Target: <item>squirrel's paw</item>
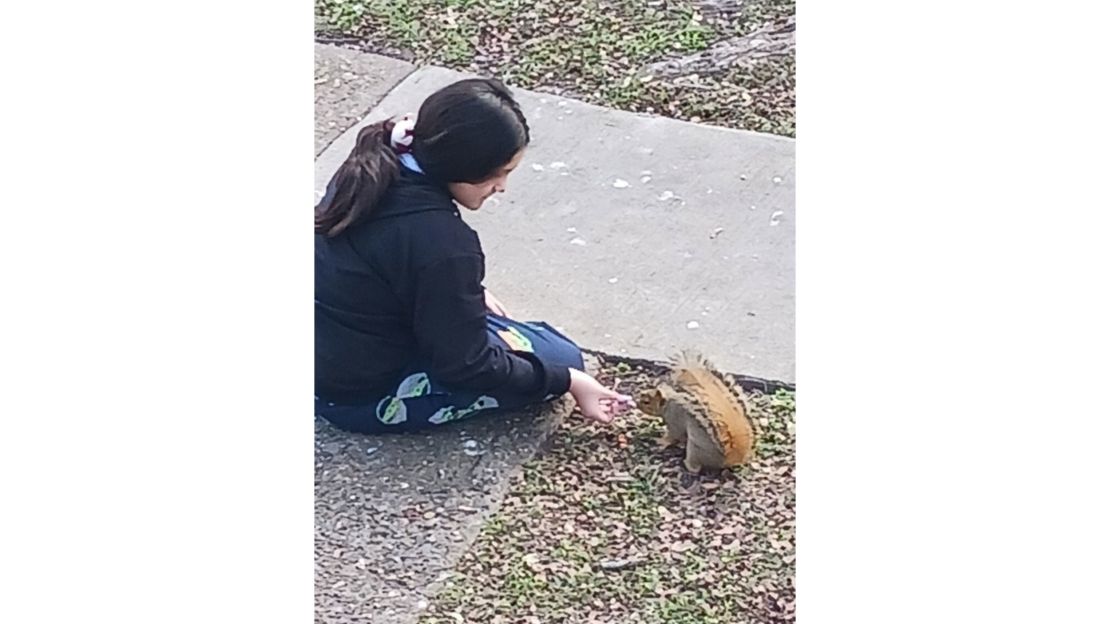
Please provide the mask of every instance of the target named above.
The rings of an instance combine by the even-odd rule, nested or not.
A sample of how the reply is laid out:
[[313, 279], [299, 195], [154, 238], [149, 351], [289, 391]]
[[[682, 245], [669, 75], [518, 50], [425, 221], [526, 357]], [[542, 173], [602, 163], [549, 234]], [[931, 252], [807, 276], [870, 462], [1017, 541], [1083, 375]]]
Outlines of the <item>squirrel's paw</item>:
[[701, 473], [702, 467], [699, 463], [688, 456], [684, 461], [684, 465], [687, 470], [692, 473]]
[[675, 445], [679, 443], [680, 441], [673, 438], [666, 434], [657, 439], [657, 443], [658, 447], [663, 448], [668, 448]]

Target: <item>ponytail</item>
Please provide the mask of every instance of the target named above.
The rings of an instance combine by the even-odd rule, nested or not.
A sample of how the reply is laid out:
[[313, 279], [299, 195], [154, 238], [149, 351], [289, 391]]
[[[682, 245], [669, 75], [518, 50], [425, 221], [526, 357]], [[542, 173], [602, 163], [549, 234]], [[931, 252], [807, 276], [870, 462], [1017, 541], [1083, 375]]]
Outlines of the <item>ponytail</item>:
[[398, 122], [388, 120], [364, 127], [359, 133], [353, 150], [331, 179], [325, 195], [315, 208], [315, 232], [333, 238], [372, 212], [387, 190], [400, 177], [399, 153], [409, 153], [429, 180], [441, 185], [457, 182], [476, 183], [483, 181], [507, 163], [530, 142], [530, 130], [524, 115], [509, 89], [498, 80], [486, 78], [463, 79], [438, 90], [424, 101], [416, 118], [402, 118], [401, 137], [391, 137]]
[[395, 124], [391, 119], [365, 127], [359, 132], [354, 148], [329, 182], [327, 193], [315, 209], [315, 232], [330, 237], [338, 235], [353, 223], [370, 213], [392, 183], [399, 177], [399, 164], [397, 155], [390, 147], [390, 135]]

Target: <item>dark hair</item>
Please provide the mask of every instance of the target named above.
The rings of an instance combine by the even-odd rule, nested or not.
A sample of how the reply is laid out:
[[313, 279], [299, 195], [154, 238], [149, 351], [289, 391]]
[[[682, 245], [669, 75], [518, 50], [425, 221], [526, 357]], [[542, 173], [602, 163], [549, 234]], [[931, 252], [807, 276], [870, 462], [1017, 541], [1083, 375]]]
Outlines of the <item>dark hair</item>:
[[[411, 148], [412, 154], [426, 175], [437, 183], [463, 182], [476, 183], [488, 178], [530, 142], [530, 133], [526, 120], [508, 88], [496, 79], [481, 78], [458, 81], [439, 90], [425, 100], [418, 113]], [[327, 194], [315, 208], [315, 231], [333, 237], [371, 211], [398, 176], [400, 166], [397, 154], [390, 148], [390, 136], [395, 124], [391, 119], [362, 128], [350, 154], [331, 179]]]

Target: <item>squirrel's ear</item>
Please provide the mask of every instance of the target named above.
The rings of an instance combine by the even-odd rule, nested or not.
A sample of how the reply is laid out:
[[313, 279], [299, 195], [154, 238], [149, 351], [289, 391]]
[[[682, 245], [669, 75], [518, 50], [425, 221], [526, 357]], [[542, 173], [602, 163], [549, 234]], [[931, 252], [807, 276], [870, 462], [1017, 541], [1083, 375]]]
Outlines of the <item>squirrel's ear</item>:
[[663, 395], [660, 389], [656, 388], [652, 388], [641, 392], [638, 398], [638, 407], [643, 411], [653, 412], [659, 409], [663, 403]]
[[658, 409], [662, 409], [666, 402], [669, 395], [669, 387], [665, 386], [654, 389], [653, 398]]

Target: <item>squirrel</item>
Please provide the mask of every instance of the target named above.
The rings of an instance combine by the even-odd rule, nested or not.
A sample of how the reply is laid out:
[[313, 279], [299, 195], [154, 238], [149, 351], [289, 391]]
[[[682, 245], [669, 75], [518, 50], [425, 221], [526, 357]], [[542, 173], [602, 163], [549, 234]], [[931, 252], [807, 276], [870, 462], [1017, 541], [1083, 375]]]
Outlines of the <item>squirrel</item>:
[[754, 432], [742, 394], [733, 394], [723, 376], [702, 356], [683, 351], [675, 360], [668, 382], [642, 392], [638, 398], [638, 408], [645, 414], [662, 417], [667, 431], [658, 443], [664, 448], [681, 442], [686, 444], [685, 468], [695, 474], [704, 468], [719, 469], [745, 464], [750, 460], [753, 450]]

